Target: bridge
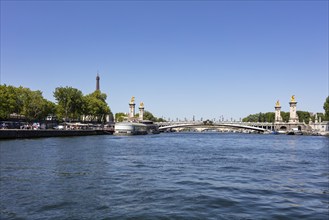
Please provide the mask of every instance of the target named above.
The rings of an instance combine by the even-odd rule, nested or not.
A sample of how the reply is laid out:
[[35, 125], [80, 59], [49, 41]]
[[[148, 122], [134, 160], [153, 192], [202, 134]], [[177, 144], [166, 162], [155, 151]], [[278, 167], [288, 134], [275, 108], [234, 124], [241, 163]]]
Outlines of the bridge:
[[194, 128], [200, 131], [207, 130], [216, 130], [221, 128], [242, 129], [255, 131], [260, 132], [269, 132], [274, 130], [274, 126], [273, 123], [268, 123], [266, 122], [262, 123], [240, 122], [218, 122], [214, 123], [210, 121], [203, 122], [199, 121], [193, 121], [189, 122], [185, 121], [186, 122], [158, 122], [159, 128], [160, 131], [164, 131], [173, 129], [186, 128]]

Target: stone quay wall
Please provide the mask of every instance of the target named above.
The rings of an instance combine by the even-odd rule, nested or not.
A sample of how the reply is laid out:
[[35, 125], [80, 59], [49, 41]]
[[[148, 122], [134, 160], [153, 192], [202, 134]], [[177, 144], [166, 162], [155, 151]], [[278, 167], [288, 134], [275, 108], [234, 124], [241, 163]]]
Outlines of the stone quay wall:
[[109, 134], [103, 130], [32, 130], [12, 129], [2, 129], [4, 130], [0, 130], [0, 140], [3, 139], [8, 139], [29, 138], [33, 138], [52, 137], [58, 137], [79, 136], [98, 135]]

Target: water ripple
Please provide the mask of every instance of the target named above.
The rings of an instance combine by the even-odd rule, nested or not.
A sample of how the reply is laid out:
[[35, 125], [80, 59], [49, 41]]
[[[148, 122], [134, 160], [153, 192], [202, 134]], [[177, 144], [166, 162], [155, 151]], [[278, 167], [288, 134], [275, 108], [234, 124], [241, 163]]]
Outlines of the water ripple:
[[299, 137], [260, 135], [222, 134], [189, 134], [179, 133], [132, 137], [122, 137], [104, 136], [65, 138], [47, 138], [43, 139], [6, 141], [1, 147], [0, 162], [0, 219], [230, 219], [324, 219], [328, 218], [329, 202], [328, 168], [329, 160], [329, 139], [321, 137]]

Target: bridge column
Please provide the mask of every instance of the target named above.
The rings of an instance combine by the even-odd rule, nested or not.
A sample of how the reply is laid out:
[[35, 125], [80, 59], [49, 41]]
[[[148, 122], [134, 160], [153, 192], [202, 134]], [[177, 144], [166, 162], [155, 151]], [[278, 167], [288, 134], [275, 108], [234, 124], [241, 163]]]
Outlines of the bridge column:
[[281, 106], [279, 100], [276, 102], [275, 111], [275, 122], [282, 122], [281, 111]]
[[297, 102], [295, 101], [295, 97], [294, 94], [291, 98], [291, 101], [289, 102], [290, 106], [290, 114], [289, 123], [298, 123], [299, 121], [299, 120], [296, 110], [296, 106]]
[[139, 108], [139, 120], [142, 121], [143, 120], [144, 110], [144, 104], [145, 103], [141, 102]]
[[133, 118], [135, 115], [135, 99], [136, 98], [132, 97], [130, 102], [129, 105], [129, 118]]

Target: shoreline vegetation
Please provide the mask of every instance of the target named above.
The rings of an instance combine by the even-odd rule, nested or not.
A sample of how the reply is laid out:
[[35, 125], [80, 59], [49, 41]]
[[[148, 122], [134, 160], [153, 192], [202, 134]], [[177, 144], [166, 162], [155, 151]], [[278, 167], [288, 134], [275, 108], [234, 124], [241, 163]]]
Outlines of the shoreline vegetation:
[[90, 94], [85, 95], [79, 90], [75, 88], [66, 86], [67, 87], [57, 87], [53, 93], [56, 103], [50, 101], [44, 98], [40, 90], [33, 91], [28, 88], [21, 87], [8, 86], [5, 84], [0, 86], [0, 120], [9, 120], [14, 115], [21, 120], [32, 121], [44, 120], [48, 116], [55, 116], [60, 122], [65, 121], [65, 122], [78, 121], [89, 121], [103, 123], [108, 119], [114, 118], [113, 115], [106, 101], [107, 95], [97, 90]]
[[[44, 120], [47, 116], [51, 116], [55, 118], [60, 122], [82, 121], [100, 123], [111, 122], [115, 121], [120, 123], [126, 115], [125, 113], [119, 112], [114, 115], [113, 114], [108, 104], [106, 103], [107, 95], [97, 90], [92, 93], [85, 95], [78, 89], [69, 86], [63, 87], [57, 87], [53, 93], [56, 103], [50, 101], [44, 98], [40, 90], [33, 91], [28, 88], [22, 87], [16, 87], [4, 84], [0, 86], [0, 120], [4, 121], [14, 118], [29, 122], [33, 121]], [[304, 122], [307, 124], [311, 121], [315, 121], [315, 115], [325, 121], [329, 121], [329, 95], [325, 100], [323, 108], [325, 111], [324, 113], [320, 112], [314, 114], [306, 111], [296, 111], [300, 122]], [[275, 112], [261, 113], [251, 114], [241, 120], [244, 122], [274, 122], [275, 118]], [[144, 116], [146, 120], [150, 120], [154, 122], [161, 122], [166, 120], [154, 117], [152, 113], [145, 111]], [[285, 112], [281, 111], [281, 115], [284, 122], [289, 121], [289, 112]]]
[[[0, 86], [0, 121], [5, 121], [13, 119], [28, 122], [39, 121], [44, 120], [48, 117], [55, 118], [59, 123], [64, 122], [79, 122], [102, 123], [107, 123], [115, 121], [121, 122], [126, 115], [120, 112], [115, 114], [115, 118], [108, 104], [106, 103], [107, 95], [99, 90], [97, 90], [92, 93], [85, 95], [78, 89], [69, 86], [63, 87], [57, 87], [53, 93], [56, 103], [52, 102], [44, 98], [40, 90], [33, 91], [28, 88], [22, 87], [16, 87], [4, 84]], [[161, 122], [166, 121], [161, 118], [154, 117], [151, 112], [145, 111], [143, 119], [148, 120]]]

